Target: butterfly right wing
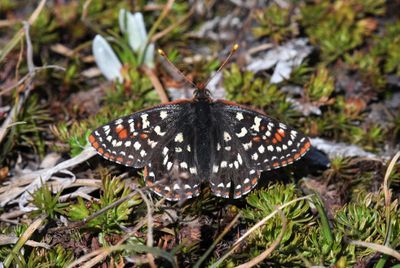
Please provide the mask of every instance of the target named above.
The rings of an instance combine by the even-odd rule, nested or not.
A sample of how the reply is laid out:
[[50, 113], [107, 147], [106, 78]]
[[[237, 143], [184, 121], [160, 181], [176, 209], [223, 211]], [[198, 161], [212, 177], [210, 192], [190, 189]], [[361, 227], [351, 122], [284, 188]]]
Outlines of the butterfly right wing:
[[181, 100], [178, 102], [172, 102], [160, 105], [134, 113], [134, 114], [117, 119], [94, 130], [89, 137], [89, 141], [96, 150], [98, 154], [111, 161], [128, 166], [139, 168], [143, 167], [150, 163], [153, 154], [157, 148], [163, 148], [163, 145], [168, 141], [168, 137], [172, 135], [171, 132], [175, 131], [175, 127], [180, 118], [184, 116], [190, 105], [190, 100]]

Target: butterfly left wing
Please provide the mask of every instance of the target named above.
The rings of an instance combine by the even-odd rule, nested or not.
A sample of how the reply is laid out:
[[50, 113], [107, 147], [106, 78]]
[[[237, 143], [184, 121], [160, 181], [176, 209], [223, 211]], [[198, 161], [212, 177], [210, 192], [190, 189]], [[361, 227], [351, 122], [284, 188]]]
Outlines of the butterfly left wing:
[[99, 154], [111, 161], [128, 166], [140, 168], [149, 163], [155, 151], [160, 148], [168, 141], [171, 134], [175, 129], [175, 127], [182, 117], [184, 117], [190, 101], [188, 100], [182, 100], [179, 102], [173, 102], [152, 107], [118, 119], [113, 121], [94, 130], [89, 137], [89, 141]]

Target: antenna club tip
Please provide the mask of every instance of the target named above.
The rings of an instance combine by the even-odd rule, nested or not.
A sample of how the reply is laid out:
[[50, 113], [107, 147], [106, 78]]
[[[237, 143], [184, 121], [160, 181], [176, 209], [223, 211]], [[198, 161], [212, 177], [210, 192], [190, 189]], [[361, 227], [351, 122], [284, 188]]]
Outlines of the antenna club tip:
[[165, 56], [165, 52], [161, 49], [160, 48], [156, 51], [158, 51], [159, 55], [164, 57]]
[[235, 43], [232, 49], [232, 51], [235, 51], [239, 48], [239, 44]]

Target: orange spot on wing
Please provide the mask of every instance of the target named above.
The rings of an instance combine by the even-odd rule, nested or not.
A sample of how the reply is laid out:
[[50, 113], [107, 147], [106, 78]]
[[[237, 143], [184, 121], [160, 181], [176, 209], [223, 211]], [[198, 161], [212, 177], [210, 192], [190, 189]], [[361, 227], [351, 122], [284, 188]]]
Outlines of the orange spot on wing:
[[143, 174], [145, 178], [148, 176], [148, 170], [147, 165], [144, 169], [144, 170]]
[[281, 164], [283, 165], [287, 165], [287, 161], [286, 160], [282, 160]]
[[276, 134], [275, 132], [275, 137], [280, 143], [282, 140], [282, 139], [281, 135], [279, 135], [278, 131]]
[[294, 156], [294, 159], [298, 160], [296, 159], [300, 158], [301, 155], [298, 153], [297, 152]]
[[277, 162], [275, 162], [271, 165], [276, 168], [277, 167], [279, 166], [279, 163]]
[[251, 184], [254, 185], [257, 183], [258, 179], [259, 178], [254, 178], [251, 180]]
[[260, 142], [261, 141], [261, 137], [259, 136], [255, 136], [251, 139], [255, 142]]
[[99, 148], [98, 151], [100, 154], [103, 154], [104, 152], [103, 148]]
[[237, 196], [241, 196], [241, 192], [239, 191], [238, 191], [234, 194]]
[[95, 143], [92, 143], [92, 146], [96, 149], [100, 148], [99, 147], [99, 144], [97, 142], [93, 142]]
[[122, 139], [126, 139], [128, 137], [128, 133], [127, 129], [125, 129], [121, 130], [118, 134], [119, 138]]
[[245, 191], [247, 191], [251, 189], [251, 186], [249, 185], [245, 187]]
[[193, 192], [189, 191], [190, 192], [186, 192], [187, 195], [193, 195]]
[[90, 143], [94, 143], [96, 139], [95, 138], [93, 135], [90, 135], [89, 138]]
[[288, 158], [288, 160], [287, 160], [289, 164], [293, 162], [293, 158]]
[[278, 129], [278, 133], [283, 137], [285, 137], [285, 135], [286, 135], [284, 130], [282, 129]]
[[277, 142], [276, 138], [273, 138], [272, 141], [273, 144], [276, 144]]
[[123, 162], [123, 157], [117, 157], [116, 160], [120, 162]]
[[105, 154], [104, 152], [104, 157], [109, 158], [110, 158], [110, 155], [107, 151]]
[[144, 133], [142, 133], [141, 135], [140, 133], [140, 138], [143, 139], [147, 139], [148, 137], [148, 135]]

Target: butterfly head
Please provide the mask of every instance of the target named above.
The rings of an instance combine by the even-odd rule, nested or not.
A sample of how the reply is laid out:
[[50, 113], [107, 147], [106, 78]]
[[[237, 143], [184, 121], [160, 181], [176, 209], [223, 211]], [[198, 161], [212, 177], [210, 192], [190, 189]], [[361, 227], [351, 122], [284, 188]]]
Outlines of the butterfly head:
[[197, 86], [194, 92], [194, 97], [193, 95], [194, 100], [211, 100], [211, 93], [208, 89], [204, 87], [204, 84], [201, 84]]

